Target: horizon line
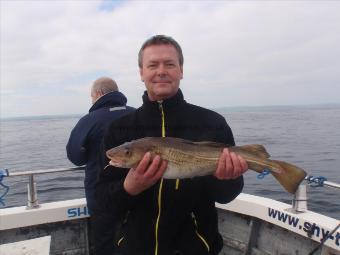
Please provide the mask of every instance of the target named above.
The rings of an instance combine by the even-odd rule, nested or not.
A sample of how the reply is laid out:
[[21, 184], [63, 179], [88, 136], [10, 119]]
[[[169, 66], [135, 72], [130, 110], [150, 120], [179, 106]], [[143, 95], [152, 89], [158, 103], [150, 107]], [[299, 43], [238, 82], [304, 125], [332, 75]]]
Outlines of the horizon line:
[[[315, 104], [303, 104], [271, 105], [249, 105], [231, 106], [227, 106], [215, 107], [211, 108], [205, 107], [206, 108], [211, 109], [216, 111], [224, 109], [249, 109], [254, 108], [252, 109], [267, 108], [279, 108], [290, 107], [288, 108], [295, 107], [325, 107], [336, 106], [340, 106], [340, 103], [317, 103]], [[89, 112], [84, 112], [86, 113], [62, 113], [50, 114], [30, 115], [26, 115], [8, 116], [4, 117], [0, 116], [0, 120], [16, 119], [35, 118], [41, 118], [62, 117], [70, 117], [75, 116], [73, 117], [83, 116]]]

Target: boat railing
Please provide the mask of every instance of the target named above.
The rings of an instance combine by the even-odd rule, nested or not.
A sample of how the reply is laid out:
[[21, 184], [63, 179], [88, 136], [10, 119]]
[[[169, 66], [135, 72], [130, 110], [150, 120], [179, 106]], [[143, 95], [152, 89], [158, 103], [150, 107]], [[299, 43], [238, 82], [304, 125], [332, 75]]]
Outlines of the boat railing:
[[328, 181], [327, 180], [327, 179], [321, 176], [319, 177], [310, 176], [306, 176], [305, 179], [307, 181], [312, 185], [317, 187], [318, 186], [325, 186], [333, 188], [340, 189], [340, 184], [334, 182]]
[[[5, 177], [24, 176], [28, 176], [28, 180], [27, 191], [28, 194], [27, 209], [34, 209], [39, 207], [38, 198], [38, 194], [34, 177], [36, 175], [52, 173], [71, 171], [83, 170], [86, 168], [83, 166], [79, 166], [77, 167], [62, 168], [52, 169], [45, 169], [25, 171], [10, 172], [6, 169], [0, 171], [0, 183], [4, 186], [1, 181]], [[292, 207], [290, 211], [294, 213], [299, 213], [307, 211], [307, 203], [308, 199], [307, 192], [307, 186], [318, 187], [324, 186], [334, 188], [340, 190], [340, 184], [333, 182], [329, 181], [325, 178], [321, 176], [320, 177], [306, 176], [304, 181], [300, 184], [292, 200]]]
[[325, 177], [321, 176], [317, 177], [311, 176], [306, 176], [305, 179], [299, 186], [293, 197], [292, 202], [292, 207], [290, 211], [294, 213], [298, 213], [305, 212], [308, 210], [307, 201], [308, 201], [307, 190], [307, 185], [311, 186], [312, 187], [324, 187], [324, 186], [333, 188], [338, 189], [340, 190], [340, 184], [334, 182], [328, 181]]
[[[34, 175], [45, 174], [62, 172], [71, 171], [83, 170], [86, 168], [83, 166], [80, 166], [76, 167], [63, 168], [49, 169], [43, 169], [26, 171], [10, 172], [6, 169], [2, 171], [2, 176], [8, 177], [23, 176], [28, 176], [28, 180], [27, 191], [28, 197], [26, 209], [32, 209], [39, 208], [38, 195], [36, 184], [34, 180]], [[1, 185], [1, 180], [0, 183]]]

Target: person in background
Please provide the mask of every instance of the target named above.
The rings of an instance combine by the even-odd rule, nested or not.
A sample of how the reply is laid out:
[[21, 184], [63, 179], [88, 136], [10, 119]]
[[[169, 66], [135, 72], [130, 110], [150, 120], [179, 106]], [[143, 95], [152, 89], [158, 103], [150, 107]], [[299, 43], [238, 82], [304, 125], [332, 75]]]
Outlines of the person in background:
[[[94, 192], [94, 188], [100, 169], [100, 150], [102, 143], [103, 135], [105, 130], [110, 123], [116, 119], [134, 110], [134, 108], [127, 106], [127, 98], [119, 90], [115, 81], [108, 77], [102, 77], [94, 81], [91, 91], [92, 106], [87, 114], [80, 119], [71, 132], [66, 148], [68, 159], [77, 166], [85, 165], [85, 177], [84, 182], [86, 199], [88, 211], [91, 216], [91, 226], [93, 231], [96, 232], [97, 227], [102, 224], [106, 224], [110, 225], [114, 224], [111, 217], [105, 217], [105, 215], [96, 211], [96, 205]], [[94, 241], [95, 249], [97, 254], [105, 254], [100, 250], [105, 249], [105, 245], [111, 246], [113, 242], [106, 244], [102, 238]]]
[[116, 82], [110, 78], [106, 77], [102, 77], [94, 81], [91, 90], [92, 107], [89, 109], [89, 113], [82, 117], [75, 126], [71, 132], [66, 148], [68, 159], [77, 166], [85, 165], [85, 179], [84, 183], [87, 205], [89, 212], [91, 213], [95, 207], [94, 188], [97, 177], [100, 169], [98, 159], [101, 159], [98, 155], [103, 137], [104, 131], [112, 121], [132, 111], [133, 107], [126, 106], [127, 100], [125, 96], [119, 91]]
[[[147, 40], [140, 49], [138, 59], [141, 80], [145, 83], [146, 91], [143, 96], [143, 105], [135, 111], [112, 123], [104, 136], [103, 164], [96, 187], [96, 197], [99, 206], [119, 218], [120, 222], [117, 226], [116, 235], [117, 254], [132, 255], [216, 255], [221, 251], [223, 244], [222, 238], [218, 231], [218, 223], [215, 202], [227, 203], [233, 200], [241, 191], [243, 187], [243, 179], [242, 175], [248, 168], [246, 160], [225, 148], [220, 156], [216, 170], [214, 175], [180, 180], [162, 179], [168, 163], [156, 155], [152, 156], [148, 151], [136, 167], [129, 170], [108, 165], [109, 160], [105, 156], [105, 151], [129, 141], [145, 137], [176, 137], [196, 141], [209, 141], [218, 142], [230, 145], [235, 145], [233, 133], [223, 117], [215, 112], [186, 102], [179, 87], [180, 81], [183, 77], [183, 54], [180, 46], [173, 38], [162, 35], [156, 35]], [[206, 89], [210, 89], [208, 83]]]

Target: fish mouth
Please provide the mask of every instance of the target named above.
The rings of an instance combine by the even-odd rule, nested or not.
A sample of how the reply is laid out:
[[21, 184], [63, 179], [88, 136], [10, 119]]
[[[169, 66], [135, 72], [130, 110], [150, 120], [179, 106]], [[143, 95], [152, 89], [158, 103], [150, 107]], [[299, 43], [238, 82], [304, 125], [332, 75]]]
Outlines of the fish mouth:
[[121, 162], [116, 161], [112, 160], [109, 162], [109, 165], [113, 166], [118, 167], [122, 166]]

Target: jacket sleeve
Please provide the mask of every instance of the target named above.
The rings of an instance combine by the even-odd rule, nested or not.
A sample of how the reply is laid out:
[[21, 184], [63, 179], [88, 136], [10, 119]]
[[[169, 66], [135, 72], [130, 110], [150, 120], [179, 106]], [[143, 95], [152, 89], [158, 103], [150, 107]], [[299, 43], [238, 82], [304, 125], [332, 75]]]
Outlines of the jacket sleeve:
[[84, 116], [76, 125], [71, 132], [68, 142], [66, 146], [66, 150], [68, 159], [74, 164], [80, 166], [86, 164], [88, 160], [88, 153], [87, 148], [89, 132], [89, 126], [88, 128], [89, 123], [86, 123], [86, 119]]
[[106, 156], [105, 152], [109, 149], [119, 145], [123, 143], [125, 135], [120, 131], [124, 130], [114, 127], [113, 123], [105, 133], [103, 143], [101, 147], [101, 168], [96, 185], [95, 190], [95, 194], [97, 203], [99, 207], [98, 210], [109, 212], [119, 217], [119, 216], [124, 217], [127, 211], [131, 208], [135, 201], [138, 196], [132, 196], [126, 192], [123, 186], [124, 181], [129, 169], [114, 167], [109, 165], [109, 160]]
[[[237, 197], [241, 193], [244, 184], [243, 179], [243, 175], [237, 178], [232, 180], [220, 180], [213, 176], [208, 176], [207, 179], [208, 179], [209, 189], [216, 202], [223, 203], [227, 203], [231, 201]], [[233, 134], [231, 129], [224, 119], [222, 122], [217, 128], [216, 137], [216, 141], [233, 146], [235, 145]]]

